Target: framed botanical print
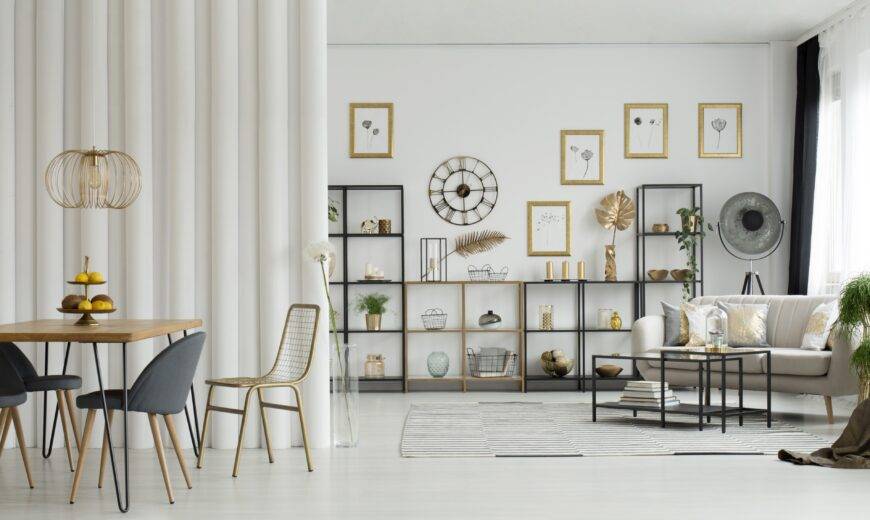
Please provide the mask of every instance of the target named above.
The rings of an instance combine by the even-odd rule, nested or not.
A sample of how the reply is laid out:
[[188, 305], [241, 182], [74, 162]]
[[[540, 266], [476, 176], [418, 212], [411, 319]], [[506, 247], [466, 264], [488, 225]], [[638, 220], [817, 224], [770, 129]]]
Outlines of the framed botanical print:
[[624, 158], [668, 158], [668, 103], [632, 103], [624, 105]]
[[703, 158], [743, 158], [742, 142], [743, 138], [742, 131], [742, 103], [698, 103], [698, 157]]
[[602, 185], [604, 181], [604, 130], [562, 130], [560, 134], [561, 158], [561, 185]]
[[571, 256], [571, 208], [570, 201], [528, 201], [527, 206], [527, 242], [528, 256]]
[[349, 142], [351, 158], [393, 158], [393, 103], [350, 103], [349, 115], [350, 137]]

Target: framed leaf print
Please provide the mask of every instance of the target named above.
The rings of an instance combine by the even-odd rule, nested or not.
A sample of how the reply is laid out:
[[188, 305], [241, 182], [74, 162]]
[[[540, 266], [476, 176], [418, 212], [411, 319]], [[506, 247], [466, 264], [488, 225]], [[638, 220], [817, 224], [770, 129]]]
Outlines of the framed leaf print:
[[703, 158], [743, 158], [742, 142], [743, 138], [742, 131], [742, 103], [698, 103], [698, 157]]
[[571, 256], [571, 210], [570, 201], [528, 201], [527, 206], [527, 244], [528, 256]]
[[349, 111], [350, 139], [349, 137], [350, 158], [393, 158], [393, 103], [351, 103]]
[[668, 158], [668, 105], [664, 103], [633, 103], [624, 105], [624, 158]]
[[604, 181], [604, 130], [561, 130], [560, 135], [561, 157], [561, 185], [602, 185]]

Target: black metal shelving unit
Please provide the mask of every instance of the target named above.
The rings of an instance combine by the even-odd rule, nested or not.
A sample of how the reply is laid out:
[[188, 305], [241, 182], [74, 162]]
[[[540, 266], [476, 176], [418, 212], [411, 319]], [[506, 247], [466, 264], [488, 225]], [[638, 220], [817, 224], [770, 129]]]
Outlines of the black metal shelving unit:
[[[375, 332], [363, 329], [348, 329], [349, 303], [349, 286], [402, 286], [405, 280], [405, 248], [404, 239], [405, 225], [404, 202], [404, 190], [402, 185], [328, 185], [328, 191], [341, 193], [341, 233], [329, 233], [330, 238], [341, 239], [343, 259], [341, 281], [330, 282], [330, 285], [341, 286], [343, 298], [342, 308], [344, 327], [336, 332], [342, 334], [344, 343], [349, 343], [351, 334], [404, 334], [404, 307], [406, 302], [400, 297], [402, 307], [396, 312], [402, 319], [398, 329], [383, 329]], [[347, 217], [348, 213], [348, 191], [391, 191], [399, 193], [399, 228], [401, 232], [381, 234], [349, 233]], [[359, 240], [371, 240], [397, 239], [399, 243], [400, 259], [400, 278], [387, 281], [348, 281], [348, 259], [351, 258], [350, 243]], [[399, 365], [402, 372], [398, 375], [389, 375], [383, 378], [371, 379], [360, 376], [360, 391], [404, 391], [404, 351], [400, 342], [401, 361]]]
[[[526, 356], [528, 353], [528, 334], [561, 334], [572, 333], [576, 335], [575, 346], [575, 369], [577, 373], [558, 378], [545, 375], [528, 375], [528, 367], [526, 371], [526, 390], [577, 390], [585, 392], [588, 383], [592, 378], [591, 374], [586, 374], [586, 358], [587, 334], [611, 334], [630, 333], [632, 328], [625, 328], [626, 324], [633, 323], [638, 317], [639, 308], [638, 301], [638, 282], [634, 280], [620, 280], [611, 282], [600, 280], [556, 280], [524, 282], [524, 295], [528, 294], [529, 286], [571, 286], [575, 288], [577, 314], [575, 328], [562, 328], [550, 330], [530, 329], [528, 321], [529, 317], [528, 297], [524, 297], [524, 340]], [[623, 328], [616, 330], [606, 328], [588, 327], [586, 321], [587, 288], [600, 286], [630, 287], [632, 296], [632, 315], [629, 321], [623, 318]], [[640, 378], [636, 366], [632, 364], [632, 373], [610, 378], [598, 378], [599, 384], [615, 390], [623, 389], [626, 381]], [[531, 360], [532, 364], [538, 360]]]
[[[646, 196], [648, 191], [665, 190], [688, 190], [690, 194], [692, 207], [698, 206], [701, 217], [703, 217], [703, 184], [687, 183], [677, 183], [675, 184], [644, 184], [637, 187], [635, 200], [638, 208], [638, 217], [635, 222], [636, 234], [636, 278], [638, 282], [638, 289], [636, 310], [639, 316], [644, 316], [646, 312], [646, 286], [652, 284], [677, 284], [682, 285], [684, 282], [669, 279], [657, 281], [647, 279], [646, 248], [646, 242], [648, 238], [655, 239], [662, 237], [669, 237], [673, 240], [677, 232], [672, 231], [666, 232], [654, 232], [648, 231], [646, 215], [647, 211]], [[692, 297], [704, 294], [704, 239], [702, 235], [699, 245], [695, 244], [695, 252], [698, 256], [699, 278], [690, 282], [691, 286]]]

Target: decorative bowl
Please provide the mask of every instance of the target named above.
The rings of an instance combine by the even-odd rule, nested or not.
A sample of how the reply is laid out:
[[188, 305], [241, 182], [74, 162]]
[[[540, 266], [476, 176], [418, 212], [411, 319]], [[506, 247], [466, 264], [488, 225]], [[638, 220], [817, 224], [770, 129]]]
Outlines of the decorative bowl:
[[690, 271], [689, 269], [675, 269], [670, 271], [670, 274], [673, 279], [680, 282], [684, 281], [689, 277]]
[[652, 269], [647, 272], [650, 279], [654, 281], [660, 281], [665, 279], [668, 275], [668, 270], [664, 269]]
[[566, 357], [563, 351], [559, 350], [551, 350], [544, 352], [541, 356], [541, 364], [542, 368], [546, 374], [552, 377], [563, 377], [571, 372], [573, 369], [575, 361]]
[[666, 223], [657, 223], [652, 225], [652, 231], [656, 233], [665, 233], [669, 231], [669, 225]]
[[623, 368], [619, 366], [608, 364], [597, 367], [595, 369], [597, 374], [602, 377], [608, 378], [615, 377], [622, 372]]

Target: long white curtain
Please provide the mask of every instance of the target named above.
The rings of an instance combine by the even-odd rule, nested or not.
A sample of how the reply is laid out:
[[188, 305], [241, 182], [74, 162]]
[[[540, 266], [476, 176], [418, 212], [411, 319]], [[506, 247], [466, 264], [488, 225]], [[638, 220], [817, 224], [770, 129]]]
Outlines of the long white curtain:
[[809, 283], [810, 294], [835, 293], [843, 283], [856, 274], [870, 270], [870, 234], [867, 227], [870, 222], [870, 120], [870, 13], [865, 7], [849, 18], [819, 34], [820, 52], [819, 64], [821, 87], [819, 117], [819, 131]]
[[[71, 288], [63, 283], [79, 271], [84, 254], [91, 257], [91, 269], [103, 271], [109, 283], [102, 288], [116, 299], [116, 318], [202, 318], [209, 337], [195, 381], [201, 421], [206, 393], [204, 378], [262, 374], [274, 360], [287, 307], [297, 301], [325, 304], [322, 288], [306, 280], [310, 262], [301, 260], [301, 246], [308, 241], [326, 239], [325, 81], [316, 72], [326, 68], [325, 2], [307, 0], [0, 0], [0, 273], [0, 323], [61, 316], [54, 310]], [[120, 149], [133, 156], [142, 170], [143, 188], [138, 200], [125, 211], [63, 210], [52, 202], [43, 187], [42, 174], [49, 160], [64, 149], [89, 147]], [[328, 444], [328, 370], [324, 320], [311, 382], [305, 394], [314, 445]], [[92, 347], [73, 345], [68, 372], [83, 375], [85, 392], [97, 389]], [[166, 338], [128, 345], [128, 384], [167, 342]], [[218, 413], [212, 425], [211, 445], [222, 449], [236, 446], [239, 417]], [[22, 410], [29, 446], [41, 444], [42, 399], [33, 394]], [[281, 412], [269, 414], [273, 443], [283, 448], [293, 443], [294, 416]], [[110, 387], [122, 385], [120, 349], [100, 345], [103, 375]], [[131, 414], [131, 447], [151, 446], [150, 432], [141, 414]], [[218, 405], [239, 407], [245, 398], [236, 390], [216, 390]], [[260, 422], [248, 421], [246, 447], [261, 446]], [[51, 371], [60, 371], [63, 345], [53, 344], [47, 361]], [[43, 345], [20, 345], [42, 371]], [[290, 403], [291, 393], [275, 391], [270, 399]], [[313, 78], [305, 76], [305, 63], [315, 63]]]

